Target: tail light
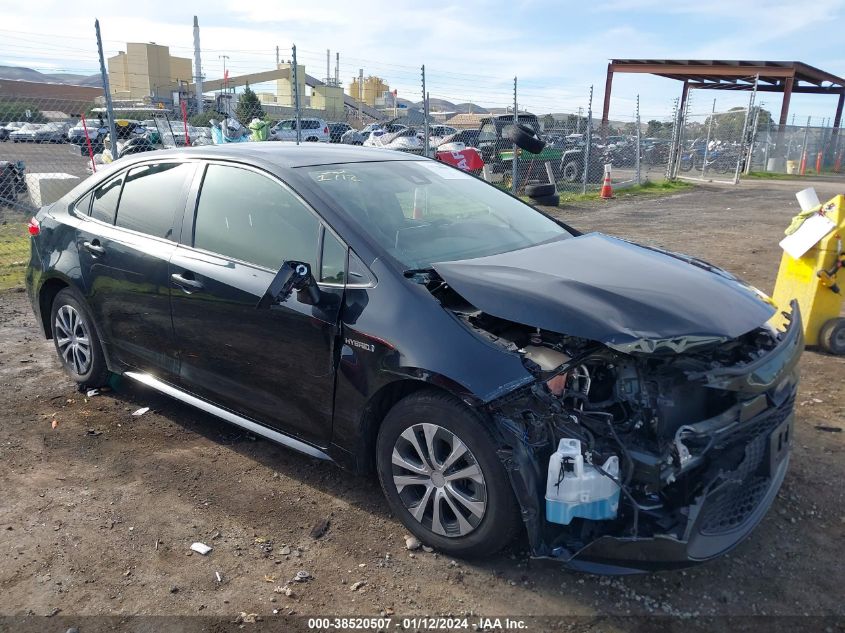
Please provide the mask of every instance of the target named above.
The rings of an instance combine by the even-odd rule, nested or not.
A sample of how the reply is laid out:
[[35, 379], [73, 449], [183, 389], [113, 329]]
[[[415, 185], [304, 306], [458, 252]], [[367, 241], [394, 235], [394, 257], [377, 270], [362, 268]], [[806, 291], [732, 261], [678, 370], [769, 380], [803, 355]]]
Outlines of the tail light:
[[329, 134], [329, 130], [328, 127], [325, 127], [324, 130], [324, 134]]
[[28, 221], [27, 228], [28, 232], [31, 236], [35, 236], [39, 235], [40, 231], [40, 226], [38, 222], [34, 216]]

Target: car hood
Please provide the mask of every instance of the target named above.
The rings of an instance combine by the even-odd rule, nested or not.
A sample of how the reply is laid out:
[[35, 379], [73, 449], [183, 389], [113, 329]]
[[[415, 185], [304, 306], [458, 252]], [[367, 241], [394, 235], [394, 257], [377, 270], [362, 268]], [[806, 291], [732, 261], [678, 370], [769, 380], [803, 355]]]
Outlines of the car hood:
[[476, 308], [493, 316], [538, 328], [597, 341], [623, 352], [684, 351], [690, 347], [734, 338], [762, 325], [772, 317], [777, 309], [768, 297], [724, 271], [696, 259], [632, 243], [597, 232], [514, 251], [475, 259], [437, 263], [431, 265], [441, 278]]

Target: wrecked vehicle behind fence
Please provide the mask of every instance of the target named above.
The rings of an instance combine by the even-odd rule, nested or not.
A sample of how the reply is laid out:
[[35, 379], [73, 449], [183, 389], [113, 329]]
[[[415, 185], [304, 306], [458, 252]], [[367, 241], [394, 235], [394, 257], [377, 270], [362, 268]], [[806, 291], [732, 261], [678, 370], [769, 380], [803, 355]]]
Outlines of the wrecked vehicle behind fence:
[[[261, 144], [238, 144], [127, 158], [122, 167], [91, 178], [31, 220], [32, 254], [26, 282], [34, 310], [70, 376], [79, 383], [97, 387], [114, 371], [293, 449], [363, 472], [374, 466], [392, 512], [421, 540], [451, 555], [483, 555], [499, 550], [525, 525], [532, 554], [598, 572], [639, 571], [701, 562], [723, 553], [745, 538], [768, 510], [787, 471], [802, 333], [798, 305], [780, 306], [728, 273], [697, 259], [635, 244], [597, 233], [583, 235], [465, 172], [431, 160], [397, 152], [336, 146], [265, 147]], [[149, 191], [169, 191], [150, 215]]]

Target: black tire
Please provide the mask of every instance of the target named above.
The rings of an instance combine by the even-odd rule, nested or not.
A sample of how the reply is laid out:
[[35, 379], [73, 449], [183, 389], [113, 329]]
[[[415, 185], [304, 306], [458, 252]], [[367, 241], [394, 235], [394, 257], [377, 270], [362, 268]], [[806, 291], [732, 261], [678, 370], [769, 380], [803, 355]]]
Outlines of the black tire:
[[[65, 288], [56, 295], [51, 307], [50, 320], [54, 345], [61, 364], [73, 380], [84, 387], [101, 387], [107, 384], [109, 374], [101, 344], [93, 320], [85, 302], [77, 292], [70, 288]], [[86, 333], [89, 341], [90, 361], [82, 372], [78, 371], [72, 362], [66, 359], [60, 347], [60, 331], [57, 321], [60, 310], [66, 306], [75, 311], [81, 321], [83, 329], [75, 331]]]
[[547, 197], [555, 194], [556, 190], [555, 185], [543, 183], [544, 184], [529, 184], [525, 186], [525, 194], [531, 198], [538, 198]]
[[692, 170], [694, 164], [692, 160], [686, 160], [682, 159], [679, 164], [679, 170], [685, 172]]
[[319, 139], [316, 137], [312, 136], [305, 139], [305, 142], [319, 142]]
[[569, 182], [575, 182], [580, 179], [581, 173], [581, 164], [577, 161], [573, 160], [565, 163], [561, 171], [561, 175], [564, 181]]
[[[421, 541], [449, 555], [464, 557], [484, 556], [498, 551], [513, 539], [520, 524], [517, 504], [507, 475], [496, 453], [496, 447], [490, 434], [485, 428], [485, 421], [455, 398], [442, 393], [423, 391], [404, 398], [389, 411], [379, 430], [376, 448], [376, 463], [380, 483], [392, 511], [409, 531]], [[398, 441], [401, 446], [403, 433], [422, 424], [435, 424], [439, 427], [438, 434], [453, 435], [469, 450], [466, 454], [470, 464], [478, 466], [483, 479], [485, 507], [479, 523], [466, 534], [449, 536], [438, 534], [412, 516], [394, 482], [394, 468], [402, 471], [401, 467], [393, 465], [392, 457]], [[423, 493], [422, 498], [425, 502], [423, 521], [433, 522], [434, 505]], [[409, 494], [422, 493], [423, 485], [406, 485], [401, 494], [410, 488]], [[442, 472], [450, 473], [464, 463], [463, 457]], [[450, 510], [441, 510], [444, 517], [455, 514]], [[449, 485], [444, 483], [436, 491], [440, 492]], [[445, 444], [436, 439], [441, 450]], [[455, 502], [446, 501], [446, 507]], [[432, 517], [427, 519], [430, 507]]]
[[535, 205], [550, 206], [558, 206], [560, 201], [559, 195], [555, 194], [554, 195], [532, 198], [531, 203]]
[[505, 137], [519, 147], [531, 153], [536, 154], [540, 153], [545, 146], [545, 142], [537, 136], [532, 128], [523, 124], [509, 125], [504, 132]]
[[840, 317], [827, 320], [820, 329], [818, 340], [819, 347], [824, 351], [830, 354], [837, 355], [845, 355], [845, 318]]

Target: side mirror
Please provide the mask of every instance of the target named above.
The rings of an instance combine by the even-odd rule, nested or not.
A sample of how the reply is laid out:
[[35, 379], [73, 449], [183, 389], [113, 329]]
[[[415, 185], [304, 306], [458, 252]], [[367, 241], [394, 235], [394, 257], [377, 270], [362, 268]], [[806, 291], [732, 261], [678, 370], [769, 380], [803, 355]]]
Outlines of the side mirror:
[[297, 290], [297, 299], [303, 303], [316, 306], [320, 300], [320, 291], [312, 274], [310, 267], [307, 263], [292, 261], [285, 261], [275, 276], [267, 290], [257, 304], [256, 309], [267, 309], [284, 302], [289, 298], [293, 291]]

